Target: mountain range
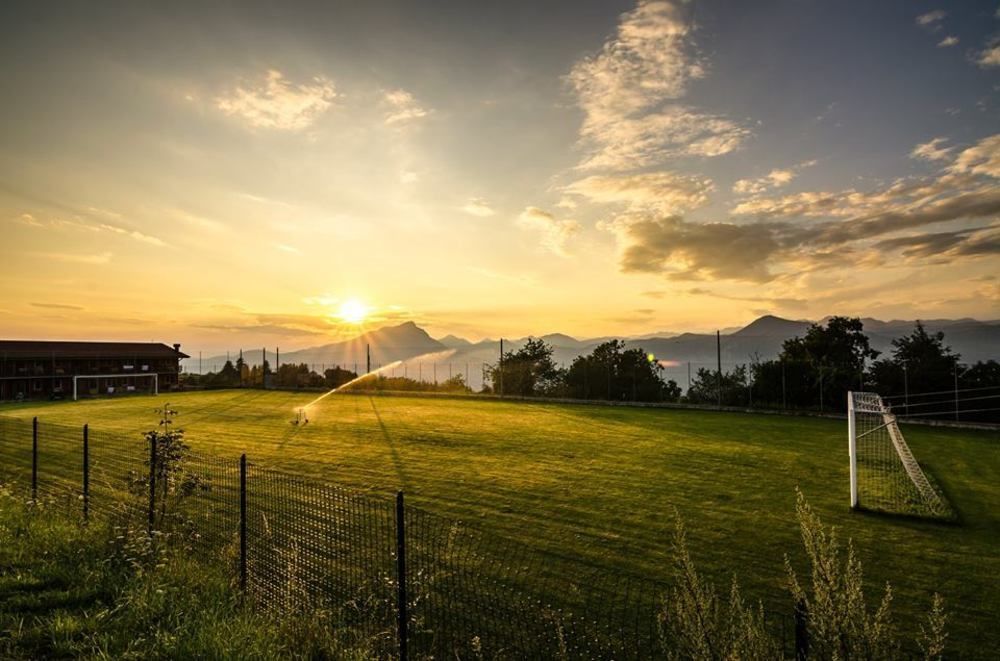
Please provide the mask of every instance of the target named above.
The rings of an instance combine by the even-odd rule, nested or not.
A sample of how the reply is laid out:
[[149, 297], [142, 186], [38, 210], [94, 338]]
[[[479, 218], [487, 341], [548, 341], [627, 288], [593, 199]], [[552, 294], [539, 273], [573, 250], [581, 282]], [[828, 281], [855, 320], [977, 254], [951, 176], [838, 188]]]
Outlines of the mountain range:
[[[319, 369], [336, 365], [363, 370], [369, 349], [373, 367], [398, 361], [430, 363], [470, 364], [479, 372], [482, 363], [495, 363], [500, 349], [500, 340], [488, 339], [475, 342], [451, 334], [435, 339], [413, 321], [369, 331], [349, 340], [281, 353], [281, 363], [307, 363]], [[721, 333], [721, 353], [724, 364], [745, 363], [756, 357], [769, 359], [777, 356], [785, 340], [804, 334], [812, 322], [804, 320], [792, 320], [766, 315], [739, 329]], [[971, 319], [935, 319], [922, 321], [929, 332], [945, 332], [945, 342], [967, 362], [1000, 358], [1000, 320], [982, 321]], [[641, 348], [662, 360], [679, 363], [714, 364], [716, 360], [716, 335], [712, 333], [681, 333], [660, 332], [646, 336], [631, 337], [624, 340], [627, 348]], [[886, 354], [892, 350], [891, 341], [912, 331], [916, 321], [904, 320], [883, 321], [865, 317], [864, 327], [873, 348]], [[569, 364], [577, 355], [586, 354], [608, 337], [579, 339], [560, 333], [539, 336], [552, 347], [555, 362]], [[203, 359], [204, 370], [217, 369], [227, 360], [225, 355]], [[251, 365], [260, 364], [262, 350], [243, 351], [244, 360]], [[503, 339], [505, 350], [515, 350], [523, 346], [529, 338]], [[185, 370], [197, 371], [198, 359], [185, 360]], [[275, 364], [274, 352], [267, 350], [266, 357], [271, 366]]]

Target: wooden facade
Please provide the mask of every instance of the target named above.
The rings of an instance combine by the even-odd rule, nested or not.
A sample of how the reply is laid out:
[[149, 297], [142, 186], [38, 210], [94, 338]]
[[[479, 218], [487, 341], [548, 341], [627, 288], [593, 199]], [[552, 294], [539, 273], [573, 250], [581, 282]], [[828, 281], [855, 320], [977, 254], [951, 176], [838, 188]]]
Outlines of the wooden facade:
[[189, 357], [180, 352], [180, 344], [171, 347], [160, 343], [29, 341], [0, 340], [0, 400], [73, 398], [74, 377], [96, 377], [78, 380], [79, 396], [92, 396], [124, 393], [149, 390], [152, 380], [149, 375], [155, 374], [160, 392], [177, 388], [181, 359]]

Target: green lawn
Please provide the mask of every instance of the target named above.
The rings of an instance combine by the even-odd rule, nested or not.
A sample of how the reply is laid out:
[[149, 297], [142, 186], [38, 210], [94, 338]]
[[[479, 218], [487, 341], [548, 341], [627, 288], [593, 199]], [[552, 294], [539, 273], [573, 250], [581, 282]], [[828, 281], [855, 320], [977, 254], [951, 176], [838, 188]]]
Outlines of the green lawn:
[[253, 462], [386, 495], [402, 487], [410, 502], [431, 511], [458, 518], [540, 551], [581, 560], [602, 569], [667, 578], [674, 507], [686, 519], [691, 551], [701, 567], [722, 585], [736, 572], [748, 594], [761, 597], [774, 610], [790, 611], [784, 587], [783, 557], [787, 552], [800, 570], [803, 558], [794, 517], [795, 487], [799, 487], [825, 521], [836, 525], [859, 546], [873, 603], [885, 580], [894, 584], [896, 615], [904, 630], [912, 630], [936, 589], [946, 597], [954, 648], [967, 658], [992, 658], [1000, 647], [1000, 633], [994, 625], [1000, 601], [1000, 434], [909, 426], [902, 429], [916, 457], [943, 489], [962, 518], [957, 525], [850, 512], [845, 422], [836, 420], [696, 411], [473, 400], [337, 395], [326, 399], [312, 410], [308, 426], [291, 425], [295, 408], [311, 400], [312, 394], [221, 391], [63, 403], [30, 403], [0, 407], [0, 414], [75, 424], [139, 434], [157, 424], [154, 408], [168, 400], [180, 414], [177, 419], [194, 449], [234, 456], [246, 451]]

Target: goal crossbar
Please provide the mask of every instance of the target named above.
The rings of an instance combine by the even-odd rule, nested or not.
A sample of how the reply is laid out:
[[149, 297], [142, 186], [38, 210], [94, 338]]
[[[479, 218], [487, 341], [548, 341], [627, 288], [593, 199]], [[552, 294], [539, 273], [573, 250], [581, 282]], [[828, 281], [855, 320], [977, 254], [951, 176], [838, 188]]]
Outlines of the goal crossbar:
[[123, 378], [152, 378], [153, 384], [153, 394], [158, 396], [158, 373], [145, 372], [133, 374], [124, 374], [120, 373], [114, 374], [101, 374], [75, 375], [72, 377], [73, 387], [73, 400], [78, 401], [78, 383], [80, 379], [89, 379], [112, 378], [118, 379]]

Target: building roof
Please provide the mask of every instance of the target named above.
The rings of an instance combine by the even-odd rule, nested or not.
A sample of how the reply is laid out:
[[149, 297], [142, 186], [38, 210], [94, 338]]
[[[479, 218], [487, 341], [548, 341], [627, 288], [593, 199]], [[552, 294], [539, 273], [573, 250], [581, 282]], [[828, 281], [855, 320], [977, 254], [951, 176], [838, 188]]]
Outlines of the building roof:
[[86, 358], [90, 359], [105, 358], [172, 358], [178, 356], [182, 358], [190, 358], [185, 354], [174, 350], [174, 348], [162, 343], [57, 341], [10, 340], [0, 340], [0, 358], [13, 359], [21, 359]]

